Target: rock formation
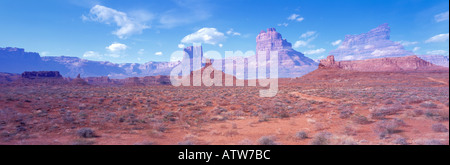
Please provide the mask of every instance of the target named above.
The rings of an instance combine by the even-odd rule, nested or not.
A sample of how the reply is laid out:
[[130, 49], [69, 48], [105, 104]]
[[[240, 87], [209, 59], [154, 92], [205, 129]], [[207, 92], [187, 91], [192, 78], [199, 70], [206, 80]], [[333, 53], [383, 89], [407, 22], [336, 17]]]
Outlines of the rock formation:
[[85, 80], [81, 78], [80, 74], [78, 74], [78, 76], [70, 82], [72, 85], [76, 85], [80, 86], [89, 85]]
[[88, 84], [97, 85], [112, 85], [114, 84], [112, 80], [108, 77], [107, 76], [104, 76], [100, 77], [89, 77], [83, 78]]
[[26, 72], [22, 73], [22, 78], [29, 79], [46, 79], [51, 78], [58, 79], [62, 79], [62, 78], [61, 74], [57, 71], [34, 71], [30, 72]]
[[336, 60], [358, 60], [375, 58], [388, 57], [396, 57], [414, 55], [414, 53], [410, 51], [405, 50], [401, 44], [390, 40], [390, 28], [387, 23], [381, 25], [376, 28], [369, 31], [369, 32], [357, 35], [347, 35], [344, 40], [341, 44], [337, 49], [333, 50], [328, 53], [335, 56]]
[[[283, 39], [281, 34], [277, 32], [275, 28], [270, 28], [266, 31], [261, 31], [259, 35], [257, 36], [256, 41], [257, 44], [256, 49], [257, 56], [260, 51], [266, 51], [267, 54], [271, 51], [278, 51], [278, 66], [279, 74], [278, 72], [280, 78], [295, 77], [299, 77], [312, 71], [316, 69], [318, 64], [313, 60], [307, 57], [303, 54], [292, 49], [292, 44], [287, 41]], [[270, 61], [268, 58], [269, 65], [270, 67]]]
[[416, 56], [395, 57], [383, 58], [371, 59], [352, 61], [336, 61], [334, 56], [331, 55], [321, 61], [319, 65], [319, 69], [339, 69], [352, 71], [365, 72], [387, 72], [420, 71], [441, 71], [448, 70], [448, 68], [443, 67], [435, 65], [431, 63], [421, 59]]
[[27, 84], [33, 84], [37, 83], [41, 84], [58, 85], [66, 84], [67, 82], [58, 71], [33, 71], [31, 72], [26, 72], [22, 73], [21, 78], [21, 82]]

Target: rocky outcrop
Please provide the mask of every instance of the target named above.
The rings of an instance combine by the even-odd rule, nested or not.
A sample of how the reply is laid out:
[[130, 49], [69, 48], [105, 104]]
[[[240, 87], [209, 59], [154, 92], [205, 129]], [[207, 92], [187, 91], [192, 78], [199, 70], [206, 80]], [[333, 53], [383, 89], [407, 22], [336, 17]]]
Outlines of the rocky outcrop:
[[383, 58], [371, 59], [352, 61], [336, 61], [334, 56], [330, 55], [325, 59], [321, 60], [319, 65], [319, 69], [339, 69], [352, 71], [365, 72], [392, 72], [415, 71], [441, 71], [448, 70], [448, 68], [438, 66], [419, 58], [420, 57], [414, 56], [397, 57]]
[[27, 79], [47, 79], [51, 78], [56, 79], [62, 79], [62, 75], [57, 71], [33, 71], [31, 72], [26, 72], [22, 73], [22, 78]]
[[358, 60], [375, 58], [388, 57], [398, 57], [405, 56], [414, 55], [414, 53], [410, 51], [405, 50], [401, 44], [390, 40], [390, 28], [387, 23], [385, 23], [372, 30], [368, 32], [357, 35], [347, 35], [344, 40], [338, 48], [329, 52], [331, 54], [335, 56], [336, 60]]
[[112, 85], [114, 84], [112, 80], [108, 77], [107, 76], [104, 76], [100, 77], [89, 77], [83, 78], [88, 84], [95, 85]]
[[70, 82], [72, 85], [82, 86], [89, 85], [85, 80], [81, 78], [80, 74], [78, 74], [78, 76]]

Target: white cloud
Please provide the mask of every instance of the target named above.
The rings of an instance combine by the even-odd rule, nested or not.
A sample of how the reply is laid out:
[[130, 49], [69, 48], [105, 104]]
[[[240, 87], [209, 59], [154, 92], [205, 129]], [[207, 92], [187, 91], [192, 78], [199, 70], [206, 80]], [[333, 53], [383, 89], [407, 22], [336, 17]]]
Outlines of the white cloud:
[[376, 57], [384, 57], [392, 55], [399, 54], [403, 53], [403, 50], [399, 49], [391, 49], [383, 50], [377, 49], [370, 54]]
[[125, 44], [118, 43], [114, 43], [109, 46], [105, 48], [107, 49], [107, 50], [113, 53], [117, 53], [125, 50], [128, 48]]
[[399, 43], [404, 46], [407, 46], [419, 44], [418, 43], [417, 41], [400, 41], [397, 43]]
[[236, 32], [232, 29], [228, 30], [226, 33], [229, 35], [236, 36], [240, 36], [241, 34], [237, 32]]
[[156, 52], [155, 55], [160, 56], [164, 54], [161, 52]]
[[83, 57], [88, 58], [101, 58], [101, 54], [100, 54], [97, 52], [92, 51], [88, 51], [84, 53], [83, 56]]
[[196, 32], [188, 35], [184, 37], [181, 41], [181, 42], [186, 44], [197, 43], [203, 43], [208, 44], [215, 45], [226, 38], [222, 32], [217, 31], [217, 29], [215, 28], [202, 28]]
[[217, 45], [221, 48], [223, 47], [223, 44], [221, 44]]
[[427, 54], [430, 55], [447, 55], [450, 53], [448, 51], [442, 50], [434, 50], [430, 51], [427, 51]]
[[413, 52], [415, 52], [419, 50], [421, 48], [419, 47], [414, 47], [413, 50]]
[[293, 46], [293, 48], [297, 48], [306, 46], [309, 44], [305, 41], [301, 40], [297, 41], [296, 41]]
[[89, 20], [107, 24], [114, 24], [120, 28], [112, 33], [122, 39], [123, 39], [135, 34], [140, 34], [146, 29], [151, 28], [144, 23], [154, 18], [151, 14], [142, 11], [132, 12], [134, 17], [130, 17], [128, 14], [114, 9], [99, 5], [94, 5], [96, 6], [92, 7], [88, 16], [82, 16], [82, 19], [85, 21]]
[[307, 31], [307, 32], [302, 34], [300, 37], [303, 38], [307, 38], [312, 36], [316, 34], [316, 31]]
[[434, 16], [436, 22], [440, 22], [444, 21], [449, 20], [449, 11], [448, 11], [441, 13]]
[[187, 47], [183, 44], [178, 44], [178, 48], [184, 48]]
[[440, 34], [432, 37], [425, 41], [425, 43], [438, 42], [444, 42], [449, 40], [449, 33], [445, 33], [447, 34]]
[[333, 46], [339, 45], [342, 41], [343, 40], [338, 40], [331, 43]]
[[355, 58], [356, 57], [349, 55], [351, 56], [347, 56], [343, 57], [342, 61], [343, 60], [354, 60]]
[[309, 50], [304, 52], [305, 55], [320, 54], [326, 51], [327, 50], [323, 48], [319, 48], [321, 49]]
[[300, 16], [296, 14], [293, 14], [286, 19], [290, 20], [294, 20], [298, 17]]
[[282, 23], [277, 25], [278, 26], [282, 26], [286, 27], [290, 24], [286, 23]]
[[46, 56], [49, 55], [49, 52], [46, 51], [38, 53], [42, 56]]
[[311, 48], [315, 46], [314, 45], [310, 45], [308, 44], [314, 40], [314, 39], [318, 37], [318, 33], [317, 35], [315, 31], [309, 31], [305, 33], [303, 33], [300, 37], [300, 38], [304, 38], [307, 40], [299, 40], [294, 43], [293, 48], [305, 47], [307, 46]]
[[299, 17], [301, 16], [297, 14], [293, 14], [291, 15], [286, 19], [293, 21], [294, 20], [300, 22], [304, 20], [304, 18], [303, 17]]
[[366, 45], [365, 44], [364, 49], [370, 49], [374, 48], [374, 45]]

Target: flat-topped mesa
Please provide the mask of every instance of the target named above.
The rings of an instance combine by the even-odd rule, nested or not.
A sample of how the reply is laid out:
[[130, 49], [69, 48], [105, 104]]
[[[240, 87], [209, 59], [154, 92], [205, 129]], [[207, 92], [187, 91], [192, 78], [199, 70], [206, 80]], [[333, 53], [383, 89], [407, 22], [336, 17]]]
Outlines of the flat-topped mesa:
[[31, 72], [26, 72], [22, 73], [20, 81], [18, 81], [18, 83], [29, 84], [38, 84], [57, 85], [62, 85], [67, 84], [67, 82], [58, 71], [33, 71]]
[[379, 58], [375, 59], [371, 59], [352, 61], [335, 61], [334, 56], [330, 55], [325, 59], [321, 60], [319, 65], [319, 69], [339, 69], [352, 71], [367, 72], [392, 72], [415, 71], [444, 71], [449, 69], [447, 68], [438, 66], [424, 60], [423, 60], [416, 56], [394, 57]]
[[275, 28], [268, 28], [266, 33], [266, 31], [262, 30], [256, 39], [257, 46], [256, 47], [257, 54], [258, 52], [259, 51], [272, 51], [287, 50], [292, 49], [292, 44], [286, 41], [286, 39], [282, 39], [282, 35], [281, 34], [277, 32]]
[[61, 79], [63, 78], [59, 71], [34, 71], [30, 72], [26, 72], [22, 73], [22, 78], [29, 79], [46, 79], [48, 78]]

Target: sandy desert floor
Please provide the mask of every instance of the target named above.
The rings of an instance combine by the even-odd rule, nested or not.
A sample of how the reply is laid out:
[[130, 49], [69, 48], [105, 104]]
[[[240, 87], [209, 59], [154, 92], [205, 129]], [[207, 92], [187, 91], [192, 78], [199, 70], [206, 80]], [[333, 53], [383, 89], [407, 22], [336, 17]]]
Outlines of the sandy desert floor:
[[416, 145], [449, 144], [449, 73], [379, 73], [325, 72], [318, 70], [313, 74], [295, 79], [280, 79], [279, 91], [276, 97], [270, 98], [259, 97], [259, 87], [184, 87], [162, 86], [130, 86], [112, 87], [90, 86], [57, 86], [35, 85], [20, 86], [4, 85], [0, 86], [0, 144], [14, 144], [86, 145], [90, 144], [99, 145], [113, 144], [126, 145], [175, 145], [179, 144], [212, 145], [247, 145], [270, 144], [295, 145], [321, 144], [344, 145]]

